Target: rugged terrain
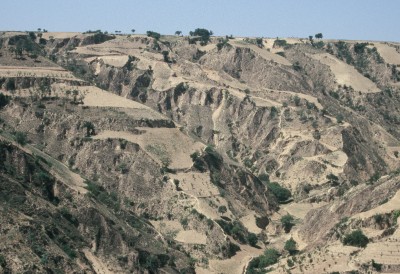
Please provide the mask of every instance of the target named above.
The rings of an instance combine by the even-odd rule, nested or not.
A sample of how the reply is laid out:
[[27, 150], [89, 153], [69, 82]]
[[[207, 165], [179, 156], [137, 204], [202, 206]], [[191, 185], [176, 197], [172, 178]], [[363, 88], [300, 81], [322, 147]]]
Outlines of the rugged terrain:
[[[269, 39], [214, 37], [205, 42], [196, 37], [128, 35], [111, 35], [97, 31], [86, 33], [42, 33], [0, 32], [0, 179], [0, 239], [0, 269], [5, 273], [241, 273], [333, 273], [400, 272], [400, 234], [397, 220], [400, 215], [400, 43], [308, 39]], [[368, 245], [349, 244], [347, 240], [351, 232], [359, 230], [368, 238]], [[267, 251], [273, 249], [278, 253], [276, 260], [265, 263]], [[295, 240], [295, 248], [288, 248], [289, 240]]]

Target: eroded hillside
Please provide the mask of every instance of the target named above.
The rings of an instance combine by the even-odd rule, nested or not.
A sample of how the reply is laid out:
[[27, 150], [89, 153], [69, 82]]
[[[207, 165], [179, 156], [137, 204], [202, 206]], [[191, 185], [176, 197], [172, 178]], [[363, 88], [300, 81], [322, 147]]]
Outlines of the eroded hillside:
[[[0, 252], [0, 266], [7, 272], [58, 270], [62, 272], [95, 273], [165, 272], [170, 273], [259, 273], [269, 268], [276, 272], [317, 273], [356, 271], [363, 273], [380, 267], [384, 272], [396, 271], [400, 267], [396, 247], [400, 202], [398, 193], [400, 136], [399, 44], [378, 42], [336, 41], [310, 41], [306, 39], [286, 39], [213, 38], [205, 43], [196, 42], [196, 38], [175, 36], [111, 35], [98, 33], [41, 33], [41, 37], [25, 33], [5, 33], [1, 34], [0, 69], [1, 106], [2, 170], [2, 237], [8, 240]], [[348, 246], [347, 237], [359, 228], [370, 241], [366, 247]], [[265, 263], [267, 256], [273, 256], [272, 248], [277, 251], [276, 259]]]

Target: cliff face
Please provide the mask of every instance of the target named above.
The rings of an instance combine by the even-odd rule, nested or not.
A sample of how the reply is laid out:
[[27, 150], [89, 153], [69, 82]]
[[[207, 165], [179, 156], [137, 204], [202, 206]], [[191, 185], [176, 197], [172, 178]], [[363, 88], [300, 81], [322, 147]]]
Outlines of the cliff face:
[[[191, 43], [187, 38], [166, 36], [158, 40], [142, 36], [114, 36], [98, 33], [87, 34], [46, 36], [39, 46], [45, 55], [35, 59], [27, 52], [19, 59], [9, 51], [19, 39], [30, 39], [24, 34], [2, 34], [0, 89], [8, 96], [0, 106], [2, 137], [5, 143], [1, 160], [7, 168], [2, 170], [4, 207], [14, 202], [5, 196], [28, 197], [3, 223], [9, 223], [16, 217], [18, 224], [27, 224], [27, 229], [16, 231], [20, 248], [30, 253], [27, 265], [12, 259], [11, 242], [0, 252], [5, 258], [7, 271], [30, 271], [40, 261], [39, 271], [58, 268], [64, 271], [107, 273], [195, 271], [229, 272], [227, 265], [239, 269], [245, 267], [250, 259], [260, 254], [257, 245], [263, 248], [272, 245], [282, 251], [288, 236], [279, 218], [289, 213], [295, 217], [295, 225], [291, 233], [305, 253], [319, 246], [327, 247], [336, 243], [354, 228], [365, 228], [377, 244], [385, 241], [397, 224], [389, 220], [394, 209], [391, 198], [396, 199], [398, 159], [400, 149], [398, 72], [386, 55], [380, 56], [381, 47], [396, 47], [390, 44], [362, 44], [355, 42], [327, 41], [323, 46], [300, 39], [290, 39], [283, 48], [273, 39], [263, 39], [263, 47], [256, 46], [251, 39], [236, 38], [224, 41], [215, 37], [205, 46]], [[363, 214], [382, 207], [387, 201], [389, 206], [377, 212], [388, 220], [380, 234], [367, 229], [378, 229], [371, 216]], [[33, 229], [44, 232], [35, 234], [40, 248], [23, 238]], [[25, 208], [42, 208], [43, 216], [30, 212]], [[35, 179], [38, 173], [44, 173], [47, 180]], [[29, 166], [29, 161], [35, 162], [35, 170]], [[34, 181], [33, 188], [26, 186]], [[41, 250], [48, 245], [47, 253]]]

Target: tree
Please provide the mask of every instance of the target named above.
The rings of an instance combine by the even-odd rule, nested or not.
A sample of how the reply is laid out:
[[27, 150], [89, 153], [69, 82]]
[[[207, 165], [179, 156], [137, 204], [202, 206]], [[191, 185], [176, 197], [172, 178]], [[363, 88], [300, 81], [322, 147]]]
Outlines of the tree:
[[135, 29], [131, 29], [132, 34], [135, 33]]
[[276, 182], [272, 182], [267, 184], [267, 187], [278, 200], [280, 202], [284, 202], [288, 200], [291, 196], [291, 194], [290, 190], [281, 186], [277, 183]]
[[256, 38], [256, 43], [258, 47], [263, 48], [264, 47], [263, 42], [263, 38]]
[[182, 31], [177, 31], [176, 30], [175, 35], [180, 36], [182, 33]]
[[170, 62], [169, 57], [169, 52], [167, 51], [162, 51], [163, 59], [164, 57], [164, 62], [170, 63], [168, 62]]
[[16, 42], [15, 53], [17, 58], [21, 59], [23, 56], [23, 51], [25, 47], [25, 43], [24, 40], [20, 39], [19, 39], [17, 43]]
[[287, 45], [287, 41], [282, 39], [278, 39], [278, 37], [274, 42], [273, 46], [274, 48], [279, 47], [285, 47]]
[[210, 38], [210, 37], [213, 33], [210, 29], [210, 31], [206, 29], [201, 28], [197, 28], [193, 33], [191, 30], [190, 35], [193, 36], [199, 36], [200, 38], [201, 45], [206, 45], [208, 42]]
[[246, 238], [248, 243], [250, 244], [248, 245], [255, 247], [257, 244], [258, 240], [257, 235], [253, 233], [249, 233]]
[[159, 33], [152, 31], [147, 31], [146, 33], [148, 37], [151, 37], [155, 39], [156, 40], [160, 39], [161, 36], [160, 33]]
[[278, 251], [272, 248], [271, 248], [264, 251], [264, 254], [257, 257], [250, 261], [246, 272], [247, 273], [251, 274], [252, 273], [265, 273], [265, 272], [264, 268], [268, 266], [272, 265], [278, 262], [280, 255]]
[[321, 33], [317, 33], [316, 35], [315, 33], [315, 38], [318, 39], [322, 39], [323, 38], [323, 34]]
[[260, 262], [259, 266], [260, 268], [264, 268], [270, 265], [277, 263], [280, 255], [278, 251], [275, 249], [271, 248], [265, 250], [262, 258], [260, 258]]
[[290, 255], [292, 255], [296, 253], [297, 251], [297, 242], [291, 237], [290, 239], [285, 242], [285, 244], [284, 249], [288, 251]]
[[301, 99], [296, 95], [294, 98], [294, 102], [296, 106], [300, 106]]
[[86, 137], [92, 137], [90, 136], [95, 135], [95, 128], [93, 123], [89, 121], [85, 121], [83, 124], [83, 128], [86, 128]]
[[0, 93], [0, 109], [7, 105], [9, 103], [10, 99], [10, 97], [6, 95], [5, 95], [2, 93]]
[[15, 135], [15, 141], [19, 144], [23, 146], [27, 143], [27, 137], [26, 133], [22, 132], [16, 132]]
[[221, 206], [219, 206], [218, 211], [218, 212], [223, 214], [227, 212], [227, 207], [223, 205]]
[[336, 116], [337, 123], [342, 124], [344, 119], [343, 113], [342, 115], [341, 113]]
[[281, 223], [286, 233], [290, 232], [291, 228], [295, 225], [294, 223], [294, 219], [292, 215], [288, 214], [281, 217]]
[[34, 32], [29, 32], [29, 35], [30, 39], [34, 41], [35, 39], [36, 41], [36, 36]]
[[73, 103], [76, 104], [77, 102], [77, 96], [79, 95], [79, 91], [75, 89], [76, 90], [72, 90], [73, 99]]
[[358, 229], [346, 235], [345, 236], [343, 240], [343, 244], [346, 245], [360, 247], [366, 247], [369, 241], [368, 237], [365, 236], [362, 231]]

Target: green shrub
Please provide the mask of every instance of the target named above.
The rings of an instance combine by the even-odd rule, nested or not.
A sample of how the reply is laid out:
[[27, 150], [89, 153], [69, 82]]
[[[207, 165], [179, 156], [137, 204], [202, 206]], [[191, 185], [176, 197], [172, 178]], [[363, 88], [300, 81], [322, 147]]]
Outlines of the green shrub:
[[200, 38], [201, 45], [205, 45], [209, 42], [210, 38], [210, 37], [213, 33], [210, 29], [210, 31], [206, 29], [200, 28], [198, 28], [193, 32], [194, 31], [190, 31], [190, 36], [199, 36]]
[[278, 262], [280, 255], [278, 251], [272, 248], [271, 248], [264, 251], [264, 254], [257, 257], [250, 261], [246, 273], [266, 273], [264, 269], [266, 267], [274, 264]]
[[10, 101], [10, 97], [6, 95], [5, 95], [2, 93], [0, 93], [0, 109], [7, 105]]
[[27, 144], [27, 134], [24, 132], [16, 132], [14, 136], [15, 136], [15, 141], [19, 144], [23, 146]]
[[258, 240], [257, 235], [253, 233], [249, 233], [246, 238], [246, 239], [250, 246], [251, 246], [255, 247], [257, 244]]
[[288, 251], [290, 255], [292, 255], [296, 253], [297, 251], [297, 242], [292, 238], [291, 238], [285, 242], [284, 249]]
[[300, 106], [301, 100], [299, 96], [298, 98], [297, 94], [293, 99], [296, 106]]
[[239, 246], [231, 242], [229, 242], [227, 249], [227, 255], [229, 258], [235, 255], [236, 255], [237, 251], [240, 251], [241, 250]]
[[201, 172], [205, 172], [207, 169], [206, 163], [203, 160], [200, 156], [201, 156], [199, 152], [195, 151], [197, 152], [192, 153], [190, 156], [193, 162], [193, 167], [200, 171]]
[[395, 210], [393, 213], [393, 220], [394, 224], [397, 224], [397, 220], [400, 216], [400, 210]]
[[125, 163], [121, 163], [117, 166], [117, 170], [121, 172], [123, 174], [125, 174], [129, 172], [129, 168], [127, 164]]
[[231, 236], [236, 240], [243, 244], [247, 243], [247, 235], [248, 233], [245, 227], [239, 222], [238, 221], [228, 222], [224, 220], [220, 219], [221, 220], [216, 220], [216, 221], [224, 231], [227, 234]]
[[283, 47], [287, 45], [287, 41], [282, 39], [276, 39], [274, 42], [273, 47]]
[[3, 269], [4, 268], [8, 265], [7, 264], [6, 260], [4, 256], [0, 254], [0, 265]]
[[291, 196], [291, 194], [290, 190], [281, 186], [277, 183], [275, 183], [277, 182], [267, 183], [267, 187], [278, 200], [280, 202], [284, 202], [288, 200]]
[[346, 245], [358, 247], [366, 247], [369, 241], [369, 239], [365, 236], [361, 230], [356, 230], [346, 235], [345, 236], [343, 240], [343, 244]]
[[376, 263], [373, 259], [372, 261], [372, 266], [376, 271], [380, 272], [382, 269], [382, 264]]
[[281, 223], [286, 233], [290, 232], [291, 228], [295, 225], [293, 216], [289, 214], [288, 214], [281, 217]]
[[218, 211], [218, 212], [223, 214], [227, 212], [227, 210], [226, 206], [222, 205], [224, 206], [219, 206]]
[[258, 179], [267, 184], [270, 182], [269, 177], [269, 175], [265, 173], [263, 173], [259, 175], [258, 178]]
[[336, 117], [337, 123], [341, 124], [342, 122], [343, 124], [344, 116], [342, 114], [338, 114]]
[[160, 33], [159, 33], [152, 31], [147, 31], [146, 33], [148, 37], [151, 37], [155, 39], [156, 40], [160, 39], [161, 36]]

